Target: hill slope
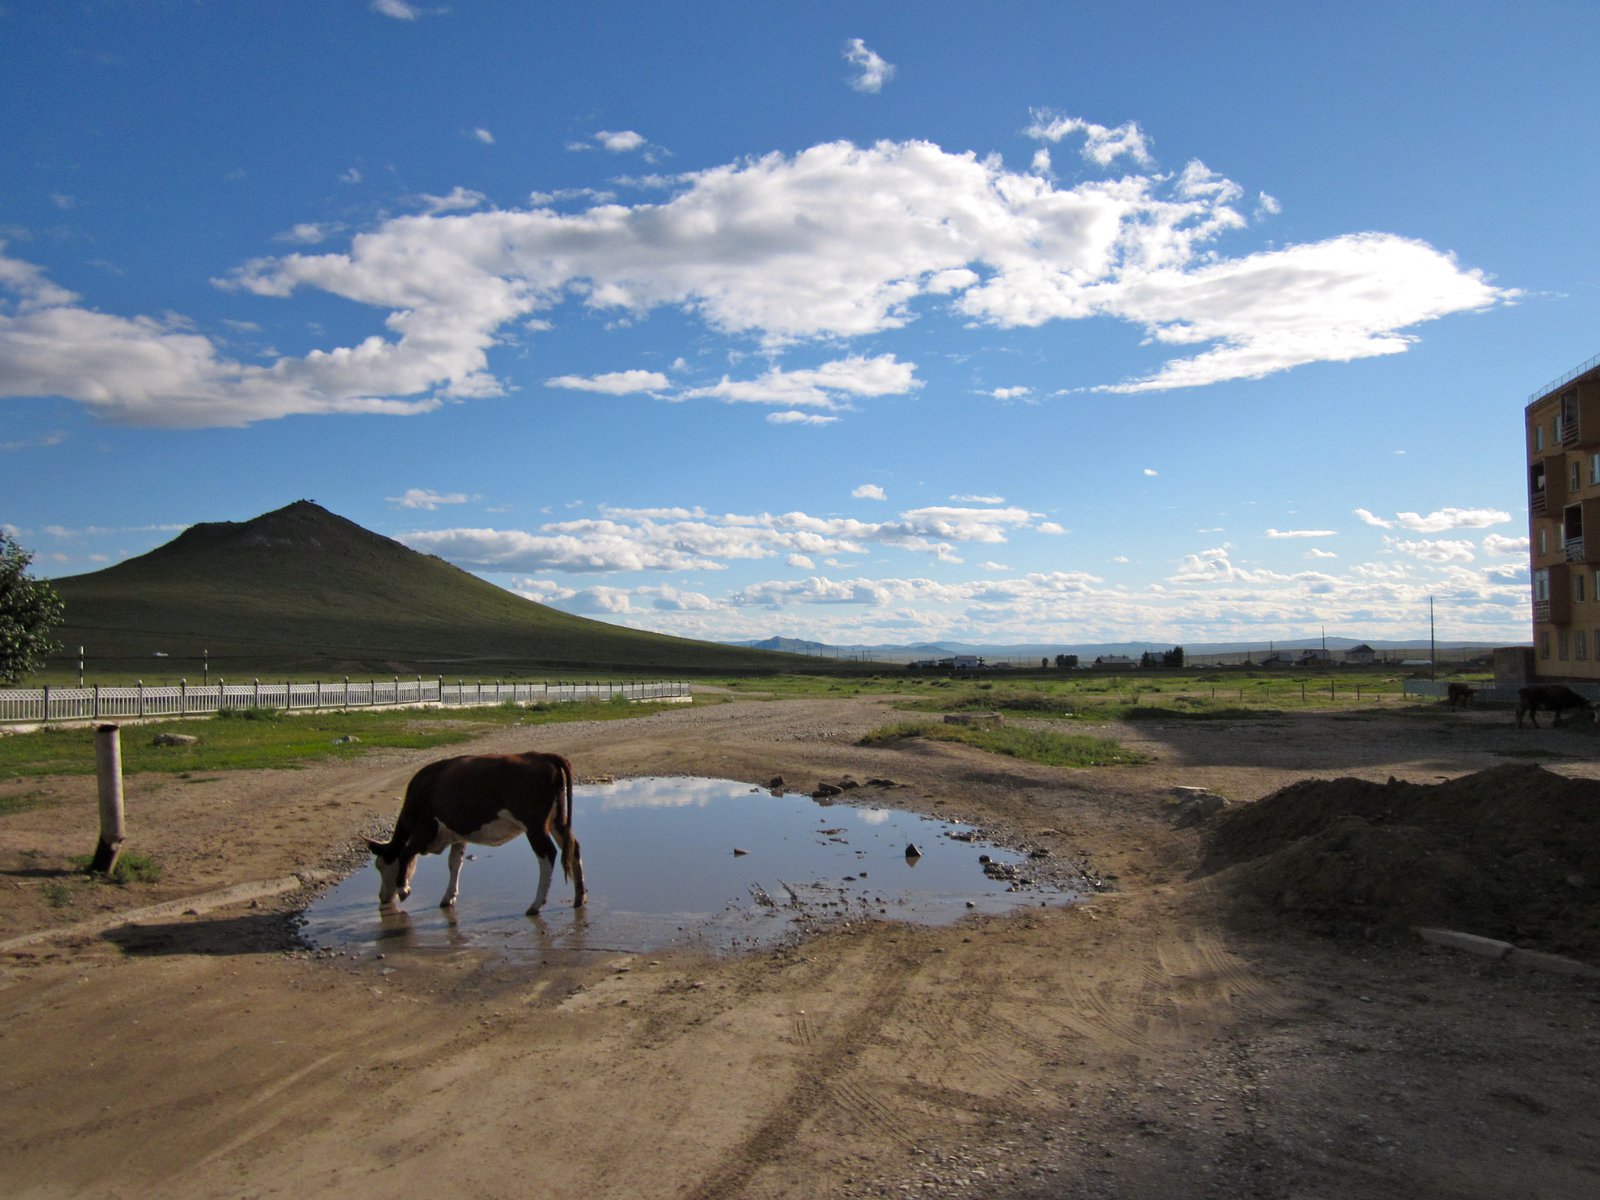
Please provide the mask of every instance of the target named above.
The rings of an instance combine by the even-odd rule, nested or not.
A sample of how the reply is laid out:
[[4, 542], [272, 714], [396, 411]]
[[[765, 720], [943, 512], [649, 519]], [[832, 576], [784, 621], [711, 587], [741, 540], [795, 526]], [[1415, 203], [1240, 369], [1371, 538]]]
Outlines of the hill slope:
[[96, 664], [148, 662], [157, 651], [176, 659], [199, 659], [204, 651], [219, 669], [327, 669], [332, 672], [505, 673], [543, 668], [661, 671], [783, 669], [796, 663], [791, 657], [635, 631], [567, 614], [514, 595], [432, 556], [423, 555], [304, 500], [248, 521], [198, 524], [151, 552], [95, 573], [50, 581], [66, 604], [66, 621], [56, 637], [73, 652], [82, 644]]

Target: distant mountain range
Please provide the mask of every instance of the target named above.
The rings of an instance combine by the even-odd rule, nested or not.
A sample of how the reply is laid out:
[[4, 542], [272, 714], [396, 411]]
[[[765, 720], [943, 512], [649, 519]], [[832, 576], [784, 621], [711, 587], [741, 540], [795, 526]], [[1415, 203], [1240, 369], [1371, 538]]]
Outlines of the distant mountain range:
[[[947, 641], [904, 644], [840, 645], [778, 637], [730, 643], [741, 647], [834, 659], [854, 659], [898, 663], [975, 654], [988, 662], [1006, 662], [1025, 667], [1064, 654], [1077, 656], [1086, 664], [1101, 656], [1124, 656], [1137, 659], [1146, 652], [1171, 650], [1174, 642], [1066, 643], [989, 644]], [[1344, 652], [1366, 644], [1382, 658], [1395, 661], [1428, 656], [1429, 640], [1390, 640], [1319, 636], [1281, 641], [1194, 643], [1183, 644], [1187, 661], [1242, 660], [1247, 656], [1257, 663], [1273, 652], [1290, 658], [1325, 647], [1336, 660], [1342, 660]], [[1433, 648], [1451, 658], [1474, 657], [1503, 644], [1462, 641], [1438, 641]]]

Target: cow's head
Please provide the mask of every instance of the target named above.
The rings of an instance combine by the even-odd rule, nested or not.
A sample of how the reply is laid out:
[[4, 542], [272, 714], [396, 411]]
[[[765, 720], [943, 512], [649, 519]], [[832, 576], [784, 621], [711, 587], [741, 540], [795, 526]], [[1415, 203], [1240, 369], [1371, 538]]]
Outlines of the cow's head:
[[380, 876], [379, 905], [386, 905], [396, 900], [403, 901], [410, 895], [411, 881], [417, 865], [417, 855], [406, 853], [398, 840], [387, 843], [379, 843], [368, 839], [368, 844], [374, 856], [374, 864]]

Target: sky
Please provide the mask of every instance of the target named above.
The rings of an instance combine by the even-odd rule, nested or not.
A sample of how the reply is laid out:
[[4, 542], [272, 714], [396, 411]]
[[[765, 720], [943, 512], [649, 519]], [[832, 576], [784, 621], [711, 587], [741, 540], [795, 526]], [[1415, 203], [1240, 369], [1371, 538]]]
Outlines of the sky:
[[537, 601], [616, 624], [717, 641], [786, 636], [835, 644], [1204, 642], [1427, 637], [1431, 599], [1438, 638], [1513, 644], [1530, 639], [1523, 407], [1542, 386], [1600, 353], [1599, 93], [1591, 81], [1600, 7], [1589, 3], [1372, 3], [672, 3], [372, 0], [0, 0], [0, 521], [47, 578], [93, 571], [161, 545], [195, 522], [243, 521], [302, 498]]

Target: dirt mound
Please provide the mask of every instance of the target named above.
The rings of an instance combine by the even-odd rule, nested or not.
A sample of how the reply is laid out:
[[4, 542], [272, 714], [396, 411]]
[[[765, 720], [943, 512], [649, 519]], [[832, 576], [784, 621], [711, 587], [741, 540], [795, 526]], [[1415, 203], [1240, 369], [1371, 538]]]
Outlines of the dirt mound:
[[1445, 926], [1600, 963], [1600, 784], [1561, 776], [1535, 766], [1507, 765], [1431, 786], [1396, 781], [1381, 784], [1350, 778], [1299, 781], [1253, 804], [1229, 810], [1213, 824], [1199, 875], [1213, 876], [1220, 885], [1327, 933], [1373, 935], [1394, 934], [1413, 925]]

